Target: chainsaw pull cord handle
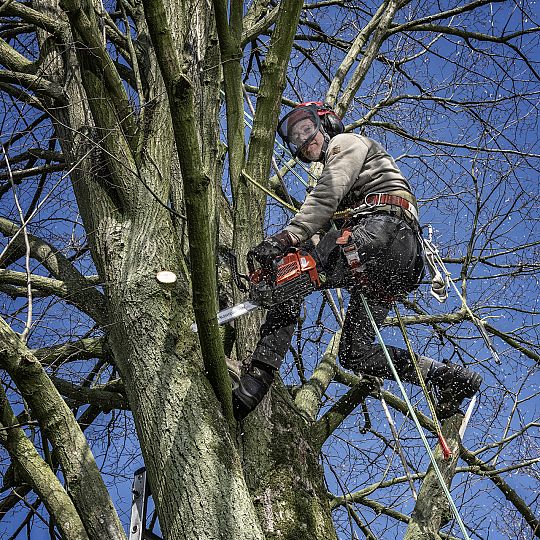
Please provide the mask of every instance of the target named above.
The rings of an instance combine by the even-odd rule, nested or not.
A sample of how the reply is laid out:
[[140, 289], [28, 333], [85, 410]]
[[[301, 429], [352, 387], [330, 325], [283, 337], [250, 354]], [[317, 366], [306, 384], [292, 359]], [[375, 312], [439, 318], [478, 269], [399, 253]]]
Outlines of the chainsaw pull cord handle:
[[235, 253], [231, 251], [228, 253], [229, 259], [229, 263], [233, 279], [238, 289], [243, 292], [247, 292], [249, 289], [248, 285], [245, 283], [249, 283], [249, 277], [239, 271], [237, 258]]

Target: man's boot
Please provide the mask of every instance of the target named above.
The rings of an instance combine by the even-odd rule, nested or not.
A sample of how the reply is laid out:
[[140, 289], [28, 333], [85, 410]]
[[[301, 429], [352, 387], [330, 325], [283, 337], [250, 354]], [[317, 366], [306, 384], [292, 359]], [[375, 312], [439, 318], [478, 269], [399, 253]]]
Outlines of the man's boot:
[[251, 363], [245, 371], [238, 377], [239, 370], [233, 369], [229, 362], [227, 362], [233, 388], [233, 406], [234, 414], [237, 420], [242, 420], [251, 412], [256, 408], [268, 391], [274, 380], [274, 368], [268, 365], [256, 362]]
[[426, 373], [425, 378], [434, 385], [437, 399], [437, 416], [442, 420], [448, 418], [457, 413], [463, 414], [459, 407], [464, 399], [473, 397], [479, 389], [482, 381], [482, 376], [466, 367], [454, 364], [438, 362], [429, 358], [420, 356], [418, 359], [422, 372]]

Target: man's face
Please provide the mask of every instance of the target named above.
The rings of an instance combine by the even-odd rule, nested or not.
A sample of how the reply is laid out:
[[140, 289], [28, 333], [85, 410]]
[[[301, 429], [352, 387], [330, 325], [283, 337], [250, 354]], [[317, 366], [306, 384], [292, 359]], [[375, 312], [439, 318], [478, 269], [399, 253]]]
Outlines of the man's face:
[[[305, 141], [312, 137], [317, 127], [315, 123], [309, 118], [305, 118], [292, 126], [290, 137], [292, 143], [298, 147], [301, 147]], [[311, 161], [317, 161], [320, 157], [324, 141], [323, 134], [318, 130], [316, 134], [306, 146], [301, 149], [301, 154], [307, 159]]]

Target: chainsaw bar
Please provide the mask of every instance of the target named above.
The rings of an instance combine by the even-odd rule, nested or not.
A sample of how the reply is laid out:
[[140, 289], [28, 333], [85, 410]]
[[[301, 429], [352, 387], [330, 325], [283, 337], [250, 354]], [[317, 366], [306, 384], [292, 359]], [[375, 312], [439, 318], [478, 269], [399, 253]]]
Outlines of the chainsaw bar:
[[[222, 325], [237, 318], [254, 310], [261, 306], [257, 303], [249, 300], [218, 312], [217, 316], [219, 325]], [[197, 326], [195, 322], [191, 325], [191, 329], [193, 332], [197, 332]]]
[[[219, 325], [229, 322], [260, 307], [268, 309], [288, 301], [293, 298], [302, 297], [321, 287], [321, 280], [318, 273], [315, 259], [308, 253], [296, 249], [287, 253], [277, 261], [272, 270], [263, 268], [255, 269], [254, 251], [249, 251], [247, 258], [249, 277], [238, 273], [236, 257], [232, 257], [231, 267], [238, 289], [249, 291], [249, 300], [221, 311], [217, 315]], [[197, 326], [195, 322], [191, 327], [192, 332], [197, 332]], [[244, 284], [242, 279], [248, 283], [249, 287]]]

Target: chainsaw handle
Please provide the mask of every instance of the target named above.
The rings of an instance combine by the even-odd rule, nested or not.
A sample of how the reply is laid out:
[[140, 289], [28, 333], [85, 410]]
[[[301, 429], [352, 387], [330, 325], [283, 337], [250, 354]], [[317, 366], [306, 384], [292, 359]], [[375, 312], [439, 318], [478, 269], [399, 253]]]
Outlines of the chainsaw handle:
[[[250, 276], [255, 272], [255, 254], [253, 250], [250, 250], [247, 255], [247, 262], [248, 272]], [[272, 261], [272, 269], [264, 268], [264, 270], [275, 273], [277, 269], [279, 261], [284, 257], [280, 256]]]

